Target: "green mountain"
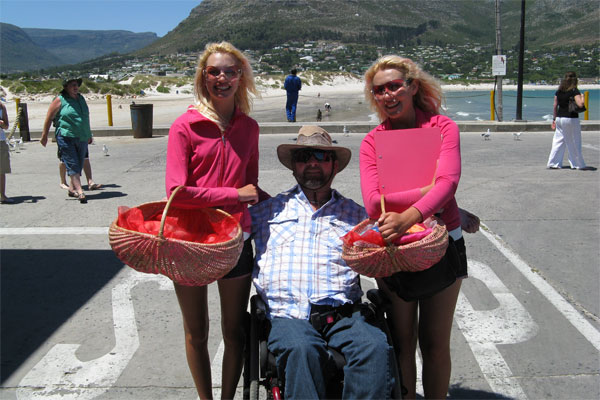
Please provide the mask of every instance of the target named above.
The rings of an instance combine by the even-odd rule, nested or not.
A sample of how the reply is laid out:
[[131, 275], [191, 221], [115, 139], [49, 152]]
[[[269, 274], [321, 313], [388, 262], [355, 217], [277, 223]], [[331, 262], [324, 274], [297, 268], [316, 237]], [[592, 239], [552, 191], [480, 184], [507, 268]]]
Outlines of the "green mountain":
[[[207, 42], [227, 40], [244, 49], [267, 49], [290, 42], [302, 42], [312, 40], [326, 40], [391, 47], [399, 45], [436, 44], [495, 43], [495, 0], [246, 0], [203, 0], [175, 29], [137, 53], [141, 55], [160, 54], [201, 50]], [[596, 0], [526, 0], [526, 47], [561, 47], [579, 44], [594, 44], [600, 42], [600, 3]], [[521, 0], [501, 0], [502, 48], [517, 48], [519, 41]]]
[[144, 47], [157, 40], [157, 34], [152, 32], [136, 33], [128, 31], [118, 30], [67, 30], [23, 28], [24, 32], [31, 38], [33, 42], [59, 57], [66, 64], [72, 64], [95, 58], [112, 53], [126, 54]]
[[10, 24], [0, 23], [0, 72], [4, 73], [17, 71], [34, 70], [62, 64], [60, 58], [33, 42], [29, 36], [20, 28]]
[[0, 22], [0, 48], [1, 52], [0, 65], [0, 72], [5, 73], [34, 70], [56, 66], [78, 63], [113, 53], [126, 54], [147, 46], [158, 38], [153, 32], [135, 33], [129, 31], [115, 30], [100, 31], [94, 30], [67, 30], [23, 28]]

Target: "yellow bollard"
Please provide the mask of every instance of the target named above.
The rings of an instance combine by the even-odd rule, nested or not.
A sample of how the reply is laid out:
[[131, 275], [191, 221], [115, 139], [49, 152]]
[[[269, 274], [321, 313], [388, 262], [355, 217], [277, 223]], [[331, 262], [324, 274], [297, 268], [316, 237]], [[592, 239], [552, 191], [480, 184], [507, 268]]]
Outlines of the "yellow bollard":
[[19, 128], [19, 114], [20, 98], [15, 98], [16, 109], [16, 113], [17, 115], [15, 119], [16, 119], [16, 127]]
[[493, 89], [490, 94], [490, 98], [491, 114], [491, 121], [494, 121], [495, 119], [495, 92]]
[[589, 120], [589, 93], [590, 92], [586, 91], [584, 93], [584, 103], [586, 110], [584, 113], [584, 120]]
[[108, 120], [108, 126], [113, 126], [112, 110], [112, 106], [111, 95], [107, 95], [106, 98], [107, 102]]

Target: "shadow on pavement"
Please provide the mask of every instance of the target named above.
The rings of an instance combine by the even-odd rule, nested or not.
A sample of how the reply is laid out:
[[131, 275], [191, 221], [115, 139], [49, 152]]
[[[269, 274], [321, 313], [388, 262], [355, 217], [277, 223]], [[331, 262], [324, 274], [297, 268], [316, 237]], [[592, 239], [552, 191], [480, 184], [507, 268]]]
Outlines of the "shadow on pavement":
[[[47, 198], [44, 196], [14, 196], [9, 198], [15, 202], [11, 204], [30, 203], [36, 203], [41, 200], [45, 200]], [[10, 204], [5, 204], [8, 205], [12, 205]]]
[[1, 370], [0, 378], [2, 383], [39, 347], [66, 321], [117, 274], [123, 265], [110, 250], [17, 250], [3, 249], [0, 253], [1, 344], [0, 348]]
[[470, 389], [459, 384], [454, 384], [449, 389], [449, 394], [448, 399], [466, 399], [464, 400], [473, 399], [490, 399], [511, 400], [514, 398], [508, 397], [501, 394], [483, 390]]

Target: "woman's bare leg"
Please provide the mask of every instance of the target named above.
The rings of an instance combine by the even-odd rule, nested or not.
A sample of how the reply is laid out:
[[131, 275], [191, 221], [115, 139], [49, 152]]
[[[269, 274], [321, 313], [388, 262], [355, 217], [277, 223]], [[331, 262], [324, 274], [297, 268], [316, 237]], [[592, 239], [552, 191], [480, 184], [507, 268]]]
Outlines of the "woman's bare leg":
[[201, 399], [212, 399], [211, 363], [208, 348], [209, 318], [207, 299], [207, 286], [196, 287], [174, 284], [176, 294], [178, 299], [182, 314], [185, 334], [185, 343], [187, 362], [193, 378], [198, 394]]
[[66, 172], [67, 172], [65, 164], [61, 161], [60, 163], [59, 161], [59, 173], [60, 183], [60, 187], [67, 190], [69, 189], [69, 185], [67, 184], [66, 177]]
[[446, 399], [451, 373], [450, 341], [453, 318], [456, 304], [462, 281], [458, 279], [454, 284], [431, 298], [419, 302], [419, 344], [423, 360], [423, 374], [422, 378], [424, 390], [425, 399]]
[[391, 304], [389, 315], [389, 320], [400, 369], [402, 376], [402, 382], [408, 392], [402, 399], [415, 399], [416, 395], [416, 379], [417, 375], [415, 353], [416, 355], [417, 333], [417, 302], [407, 302], [398, 297], [396, 293], [390, 290], [384, 282], [378, 279], [378, 286], [387, 296], [390, 300]]
[[243, 365], [243, 360], [245, 340], [245, 327], [244, 323], [250, 290], [251, 280], [251, 274], [237, 278], [218, 280], [218, 286], [220, 295], [221, 311], [221, 326], [224, 345], [224, 351], [222, 369], [222, 399], [233, 399], [236, 391]]
[[83, 169], [88, 185], [88, 187], [91, 187], [94, 183], [92, 176], [92, 171], [90, 162], [89, 158], [85, 158], [84, 161], [83, 165]]

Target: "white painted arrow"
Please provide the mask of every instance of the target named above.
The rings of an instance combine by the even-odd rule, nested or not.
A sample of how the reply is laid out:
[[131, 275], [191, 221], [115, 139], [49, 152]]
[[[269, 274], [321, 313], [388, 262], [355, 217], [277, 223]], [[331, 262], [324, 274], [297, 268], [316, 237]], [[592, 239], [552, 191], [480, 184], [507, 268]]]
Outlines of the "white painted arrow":
[[465, 295], [461, 292], [459, 296], [455, 314], [455, 318], [477, 361], [486, 380], [494, 392], [511, 398], [528, 399], [523, 390], [499, 351], [497, 345], [518, 343], [526, 341], [537, 335], [539, 328], [529, 313], [502, 282], [489, 266], [476, 261], [469, 260], [469, 276], [481, 280], [488, 288], [499, 303], [497, 308], [490, 310], [475, 310]]
[[115, 338], [115, 346], [110, 352], [96, 359], [83, 362], [75, 356], [80, 344], [57, 344], [38, 362], [20, 382], [16, 393], [18, 399], [30, 399], [59, 400], [72, 399], [85, 400], [92, 399], [108, 391], [124, 370], [139, 346], [139, 338], [135, 318], [134, 308], [131, 297], [131, 291], [139, 282], [154, 281], [159, 282], [161, 290], [174, 290], [171, 281], [166, 277], [159, 275], [144, 274], [131, 270], [127, 277], [117, 284], [112, 291], [112, 303]]

